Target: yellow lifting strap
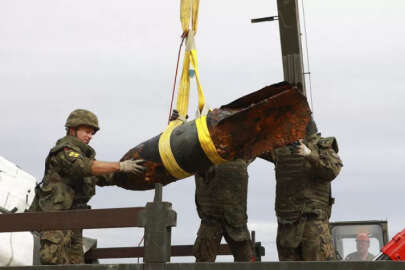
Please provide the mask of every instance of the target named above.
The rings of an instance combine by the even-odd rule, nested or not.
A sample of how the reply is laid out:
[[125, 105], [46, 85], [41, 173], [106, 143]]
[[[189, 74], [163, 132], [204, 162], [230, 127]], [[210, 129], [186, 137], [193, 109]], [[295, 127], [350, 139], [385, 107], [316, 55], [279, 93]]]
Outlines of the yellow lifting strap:
[[198, 97], [198, 108], [201, 113], [203, 109], [205, 104], [205, 98], [200, 79], [199, 71], [198, 67], [197, 54], [195, 46], [194, 33], [191, 29], [186, 40], [186, 47], [185, 54], [183, 62], [183, 68], [180, 83], [178, 96], [177, 101], [177, 108], [179, 115], [186, 116], [188, 111], [189, 100], [190, 82], [190, 64], [192, 64], [194, 71], [197, 85]]
[[[178, 119], [184, 119], [188, 113], [190, 84], [190, 63], [193, 67], [197, 85], [198, 97], [198, 109], [201, 114], [205, 105], [205, 99], [203, 90], [201, 84], [199, 73], [196, 48], [194, 37], [197, 30], [199, 4], [199, 0], [181, 0], [180, 15], [183, 32], [187, 33], [185, 54], [184, 55], [183, 66], [177, 98], [176, 108], [180, 116], [177, 120], [171, 121], [168, 126], [159, 139], [159, 152], [163, 163], [165, 167], [174, 178], [181, 179], [190, 176], [191, 174], [182, 169], [177, 162], [172, 152], [170, 144], [170, 137], [173, 130], [184, 122]], [[196, 123], [200, 145], [211, 162], [215, 164], [226, 161], [220, 157], [210, 136], [207, 125], [205, 116], [197, 119]], [[190, 23], [190, 17], [192, 22], [192, 30], [189, 29]]]
[[162, 162], [164, 166], [169, 172], [172, 176], [178, 179], [185, 178], [193, 174], [191, 174], [185, 171], [179, 166], [171, 150], [170, 141], [170, 137], [172, 132], [175, 128], [183, 123], [181, 120], [175, 120], [171, 121], [166, 129], [162, 134], [159, 139], [159, 151]]
[[198, 137], [200, 144], [201, 147], [209, 159], [213, 164], [219, 164], [225, 162], [226, 160], [221, 157], [218, 153], [210, 135], [209, 132], [206, 120], [206, 116], [204, 115], [196, 119], [196, 124], [198, 133]]
[[[196, 79], [198, 94], [198, 107], [200, 112], [203, 110], [205, 103], [204, 93], [201, 84], [198, 67], [197, 55], [194, 37], [197, 30], [199, 4], [199, 0], [181, 0], [180, 15], [183, 33], [187, 33], [185, 54], [184, 55], [183, 66], [176, 106], [180, 116], [186, 116], [188, 111], [190, 84], [190, 62], [194, 69]], [[192, 28], [190, 31], [190, 18], [192, 23]]]
[[195, 33], [197, 30], [198, 17], [199, 5], [200, 0], [181, 0], [180, 13], [180, 18], [182, 26], [183, 32], [187, 32], [189, 30], [190, 22], [190, 17], [192, 20], [192, 29]]

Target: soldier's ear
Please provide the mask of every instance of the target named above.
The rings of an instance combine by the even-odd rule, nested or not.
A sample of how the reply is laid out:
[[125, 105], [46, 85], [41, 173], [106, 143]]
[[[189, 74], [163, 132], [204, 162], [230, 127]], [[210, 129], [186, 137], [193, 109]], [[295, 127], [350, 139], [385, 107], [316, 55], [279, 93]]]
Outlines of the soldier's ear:
[[70, 127], [66, 128], [67, 130], [67, 135], [74, 136], [76, 136], [76, 129]]

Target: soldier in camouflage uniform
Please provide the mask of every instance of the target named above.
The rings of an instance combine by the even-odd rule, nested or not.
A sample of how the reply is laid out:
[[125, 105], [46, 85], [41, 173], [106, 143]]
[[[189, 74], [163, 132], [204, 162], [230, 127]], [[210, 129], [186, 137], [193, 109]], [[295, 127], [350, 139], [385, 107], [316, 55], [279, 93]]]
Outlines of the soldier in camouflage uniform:
[[249, 162], [240, 159], [212, 166], [207, 170], [195, 175], [196, 191], [195, 197], [198, 214], [201, 219], [201, 223], [196, 240], [194, 245], [193, 252], [197, 262], [214, 262], [219, 249], [221, 240], [223, 235], [229, 245], [235, 261], [251, 261], [253, 256], [252, 245], [249, 232], [247, 226], [247, 199], [248, 177], [247, 167]]
[[339, 173], [343, 164], [337, 153], [338, 149], [337, 143], [334, 137], [323, 138], [317, 131], [315, 122], [311, 118], [306, 131], [306, 138], [293, 145], [289, 145], [275, 149], [262, 157], [274, 163], [276, 176], [276, 199], [275, 208], [278, 221], [277, 244], [278, 253], [280, 261], [314, 261], [335, 260], [335, 255], [332, 243], [332, 239], [329, 229], [329, 218], [334, 200], [331, 196], [331, 182]]
[[[109, 162], [95, 161], [95, 150], [88, 145], [92, 137], [99, 129], [97, 117], [90, 111], [79, 109], [72, 112], [67, 119], [65, 126], [68, 134], [57, 141], [56, 145], [50, 151], [45, 163], [45, 171], [42, 186], [38, 186], [36, 190], [36, 196], [30, 210], [42, 212], [77, 209], [86, 209], [91, 208], [86, 204], [95, 193], [95, 185], [103, 186], [112, 184], [110, 179], [113, 172], [120, 171], [139, 174], [145, 169], [140, 164], [143, 160], [133, 160], [121, 162]], [[82, 230], [59, 230], [55, 231], [41, 231], [40, 236], [41, 247], [40, 252], [41, 264], [75, 264], [84, 263], [84, 258], [82, 244]]]

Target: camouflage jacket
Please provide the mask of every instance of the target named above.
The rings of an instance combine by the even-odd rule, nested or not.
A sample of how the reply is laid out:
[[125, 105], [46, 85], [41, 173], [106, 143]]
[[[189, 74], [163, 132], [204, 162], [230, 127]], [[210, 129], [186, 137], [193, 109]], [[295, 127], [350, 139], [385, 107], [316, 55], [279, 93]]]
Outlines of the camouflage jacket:
[[95, 185], [105, 186], [106, 185], [111, 185], [110, 179], [110, 175], [102, 176], [92, 176], [91, 171], [91, 166], [96, 154], [93, 148], [72, 136], [66, 136], [56, 142], [55, 147], [51, 149], [45, 163], [45, 172], [41, 187], [37, 191], [36, 198], [31, 209], [35, 211], [45, 211], [62, 210], [82, 208], [88, 208], [87, 203], [95, 193]]
[[208, 221], [213, 219], [224, 223], [228, 229], [246, 227], [247, 219], [246, 209], [247, 207], [247, 194], [248, 182], [247, 161], [240, 160], [231, 161], [217, 165], [214, 165], [204, 172], [204, 175], [196, 174], [195, 178], [196, 188], [195, 199], [198, 213], [203, 222]]
[[329, 218], [331, 207], [335, 200], [331, 196], [331, 186], [330, 182], [338, 175], [343, 165], [341, 160], [337, 154], [338, 148], [335, 137], [323, 138], [318, 134], [314, 134], [303, 141], [312, 152], [308, 157], [303, 157], [293, 153], [292, 146], [284, 146], [276, 149], [264, 157], [275, 164], [276, 180], [276, 199], [275, 208], [279, 223], [291, 223], [296, 221], [303, 215], [309, 215], [316, 218], [322, 219]]

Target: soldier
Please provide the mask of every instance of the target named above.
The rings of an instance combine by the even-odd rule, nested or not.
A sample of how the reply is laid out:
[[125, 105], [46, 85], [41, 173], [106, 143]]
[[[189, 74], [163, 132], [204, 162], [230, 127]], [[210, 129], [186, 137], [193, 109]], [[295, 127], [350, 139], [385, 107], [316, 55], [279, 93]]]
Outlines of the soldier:
[[338, 155], [338, 146], [335, 137], [323, 138], [317, 131], [316, 123], [311, 119], [307, 126], [305, 139], [293, 144], [278, 148], [262, 156], [275, 164], [276, 182], [276, 199], [275, 208], [278, 221], [277, 244], [278, 253], [280, 261], [314, 261], [335, 260], [335, 255], [332, 243], [332, 239], [329, 229], [329, 220], [334, 199], [331, 195], [331, 182], [339, 173], [343, 165]]
[[219, 249], [221, 240], [223, 235], [227, 242], [236, 261], [240, 262], [253, 260], [253, 254], [252, 245], [249, 232], [247, 226], [247, 198], [248, 176], [247, 167], [250, 162], [239, 159], [217, 165], [213, 165], [207, 170], [201, 173], [195, 175], [196, 189], [195, 198], [198, 214], [201, 219], [201, 223], [194, 246], [193, 252], [197, 262], [214, 262]]
[[[41, 186], [37, 187], [36, 197], [30, 210], [43, 212], [59, 210], [82, 209], [91, 208], [86, 204], [95, 193], [95, 185], [103, 186], [112, 184], [110, 179], [113, 172], [124, 172], [142, 174], [145, 168], [141, 165], [142, 160], [130, 160], [122, 162], [105, 162], [95, 160], [95, 150], [88, 145], [94, 134], [99, 130], [97, 116], [88, 110], [76, 109], [68, 117], [65, 126], [68, 134], [57, 141], [56, 145], [50, 151], [45, 163], [45, 171]], [[75, 264], [84, 263], [84, 258], [82, 244], [82, 230], [59, 230], [55, 231], [44, 231], [40, 233], [40, 258], [42, 264]]]

